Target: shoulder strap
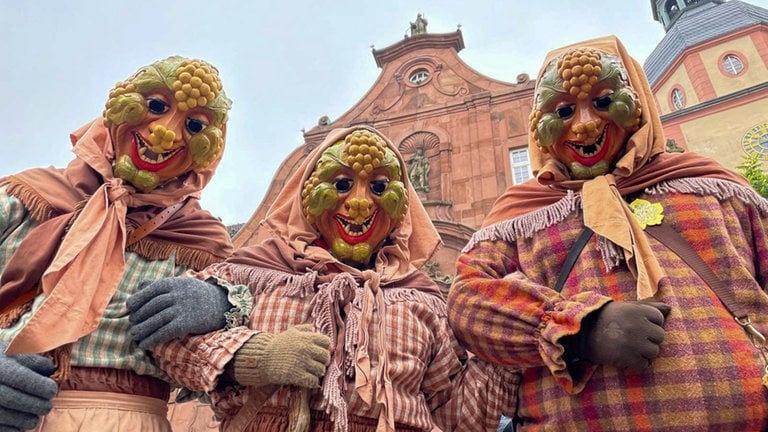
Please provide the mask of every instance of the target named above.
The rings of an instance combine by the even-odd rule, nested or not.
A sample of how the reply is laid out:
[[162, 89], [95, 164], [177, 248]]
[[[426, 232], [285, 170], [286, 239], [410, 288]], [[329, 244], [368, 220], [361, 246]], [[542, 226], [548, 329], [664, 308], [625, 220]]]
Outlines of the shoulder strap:
[[731, 291], [727, 289], [723, 282], [711, 269], [685, 239], [682, 235], [672, 228], [667, 224], [647, 226], [645, 230], [647, 233], [666, 246], [687, 263], [710, 287], [716, 294], [729, 311], [735, 316], [742, 316], [746, 315], [741, 309]]
[[[736, 317], [742, 317], [747, 315], [736, 301], [733, 293], [724, 284], [681, 235], [667, 224], [647, 225], [645, 231], [661, 243], [665, 245], [687, 263], [711, 288], [730, 312]], [[566, 258], [554, 288], [558, 292], [562, 290], [563, 286], [580, 254], [594, 231], [586, 226], [577, 239]]]
[[[747, 334], [753, 345], [760, 350], [761, 354], [765, 360], [768, 343], [765, 336], [752, 326], [748, 313], [737, 301], [733, 293], [725, 284], [712, 270], [687, 241], [683, 236], [667, 224], [648, 225], [644, 231], [663, 244], [676, 254], [707, 283], [720, 300], [727, 310], [731, 313]], [[585, 227], [569, 253], [559, 275], [554, 289], [560, 292], [576, 260], [593, 233], [591, 229]], [[768, 365], [766, 365], [762, 384], [768, 388]]]
[[559, 274], [555, 285], [553, 289], [558, 292], [561, 291], [575, 263], [589, 239], [592, 236], [593, 232], [590, 228], [585, 227], [570, 250], [568, 255]]
[[666, 223], [652, 226], [647, 226], [645, 231], [678, 255], [682, 259], [707, 283], [726, 308], [749, 335], [754, 345], [763, 348], [767, 346], [765, 336], [752, 326], [748, 313], [737, 301], [733, 293], [711, 269], [685, 239], [683, 236]]
[[[748, 314], [737, 301], [733, 293], [711, 269], [685, 239], [682, 235], [667, 224], [648, 225], [644, 231], [666, 246], [687, 263], [710, 287], [726, 308], [754, 339], [762, 345], [766, 345], [766, 338], [752, 327]], [[590, 228], [585, 227], [569, 252], [553, 289], [560, 293], [574, 265], [593, 232]]]
[[127, 246], [133, 244], [145, 237], [161, 225], [172, 216], [185, 204], [186, 200], [184, 200], [166, 208], [151, 219], [135, 230], [130, 234], [127, 242]]

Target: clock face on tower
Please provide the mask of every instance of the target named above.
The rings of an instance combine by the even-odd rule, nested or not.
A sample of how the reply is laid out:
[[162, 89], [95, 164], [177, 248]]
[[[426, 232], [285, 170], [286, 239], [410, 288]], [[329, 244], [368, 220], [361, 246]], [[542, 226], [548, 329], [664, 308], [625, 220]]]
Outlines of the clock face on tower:
[[747, 130], [742, 140], [742, 145], [745, 151], [749, 155], [756, 155], [762, 159], [768, 160], [768, 121], [764, 121], [759, 123]]

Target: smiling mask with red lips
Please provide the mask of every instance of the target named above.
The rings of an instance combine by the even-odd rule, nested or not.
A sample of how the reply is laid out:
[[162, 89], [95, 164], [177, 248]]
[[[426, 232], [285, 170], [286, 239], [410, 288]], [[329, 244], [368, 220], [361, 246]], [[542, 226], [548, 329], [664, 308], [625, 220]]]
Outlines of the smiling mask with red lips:
[[114, 176], [123, 179], [145, 193], [149, 192], [169, 181], [192, 171], [201, 171], [220, 157], [224, 146], [223, 129], [231, 103], [223, 91], [217, 70], [207, 62], [174, 56], [158, 62], [141, 69], [125, 82], [118, 83], [110, 93], [104, 114], [105, 124], [109, 129], [115, 149]]
[[371, 258], [384, 243], [387, 237], [402, 219], [407, 209], [407, 193], [402, 178], [402, 170], [399, 160], [382, 138], [367, 130], [356, 130], [349, 134], [344, 139], [328, 147], [319, 158], [311, 175], [305, 182], [302, 193], [302, 201], [305, 216], [316, 228], [324, 245], [342, 262], [358, 268], [368, 268], [372, 265]]
[[615, 161], [621, 156], [627, 139], [639, 126], [642, 110], [636, 93], [629, 83], [625, 68], [618, 57], [597, 50], [576, 48], [568, 51], [548, 64], [537, 86], [534, 107], [530, 120], [530, 126], [535, 142], [544, 153], [548, 153], [555, 159], [565, 165], [573, 178], [582, 180], [589, 179], [611, 172]]

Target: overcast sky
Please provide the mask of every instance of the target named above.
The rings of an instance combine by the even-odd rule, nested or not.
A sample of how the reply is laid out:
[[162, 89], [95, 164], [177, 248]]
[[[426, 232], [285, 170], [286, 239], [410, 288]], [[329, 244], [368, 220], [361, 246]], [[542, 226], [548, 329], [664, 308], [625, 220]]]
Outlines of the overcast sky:
[[[370, 47], [381, 49], [401, 40], [419, 11], [427, 18], [429, 33], [452, 33], [460, 24], [466, 48], [458, 54], [470, 67], [491, 78], [513, 83], [520, 72], [535, 76], [547, 50], [593, 37], [615, 34], [624, 42], [629, 52], [642, 63], [665, 34], [660, 23], [653, 20], [649, 0], [522, 1], [516, 0], [444, 0], [336, 1], [188, 0], [118, 1], [96, 0], [0, 0], [0, 97], [0, 116], [7, 124], [0, 162], [0, 176], [37, 166], [64, 166], [72, 157], [69, 133], [100, 115], [110, 89], [142, 66], [174, 54], [205, 59], [219, 68], [224, 87], [233, 104], [228, 127], [227, 148], [214, 179], [203, 192], [202, 205], [229, 225], [247, 221], [260, 204], [280, 163], [303, 142], [301, 130], [312, 128], [323, 114], [334, 120], [354, 106], [370, 89], [379, 75]], [[768, 0], [752, 0], [752, 4], [768, 9]]]

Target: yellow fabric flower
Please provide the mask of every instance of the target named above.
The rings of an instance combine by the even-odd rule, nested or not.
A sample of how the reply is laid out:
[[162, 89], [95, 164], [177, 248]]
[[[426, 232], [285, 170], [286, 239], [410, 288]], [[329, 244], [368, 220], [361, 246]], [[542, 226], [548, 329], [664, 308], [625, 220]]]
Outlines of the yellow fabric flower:
[[652, 203], [648, 201], [640, 199], [636, 199], [629, 205], [632, 210], [633, 214], [640, 224], [643, 230], [647, 226], [660, 225], [663, 219], [663, 206], [659, 203]]

